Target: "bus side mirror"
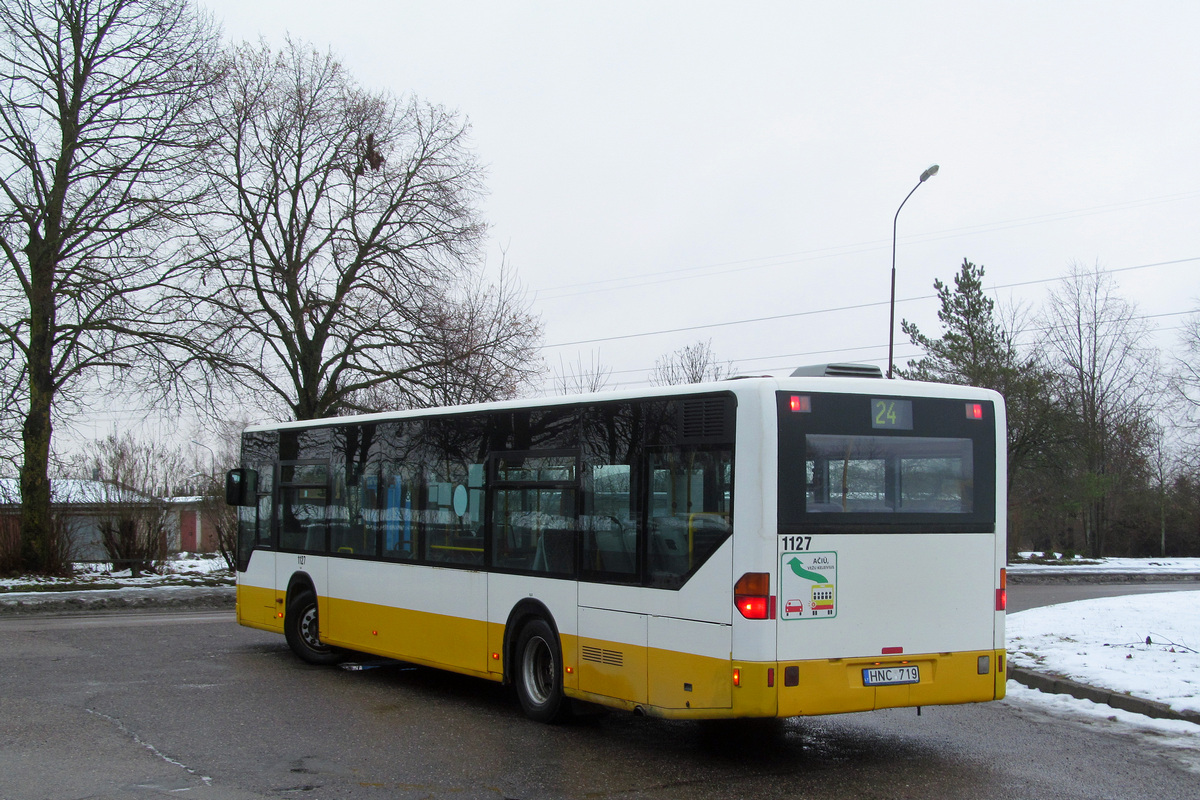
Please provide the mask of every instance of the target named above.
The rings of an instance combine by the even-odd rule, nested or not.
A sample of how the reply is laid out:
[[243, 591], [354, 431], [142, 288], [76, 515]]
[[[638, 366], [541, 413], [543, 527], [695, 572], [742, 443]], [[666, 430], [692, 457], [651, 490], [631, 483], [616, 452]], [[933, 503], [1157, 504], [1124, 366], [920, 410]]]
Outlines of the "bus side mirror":
[[233, 469], [226, 474], [226, 504], [233, 506], [255, 506], [257, 501], [258, 473], [254, 470], [248, 469]]

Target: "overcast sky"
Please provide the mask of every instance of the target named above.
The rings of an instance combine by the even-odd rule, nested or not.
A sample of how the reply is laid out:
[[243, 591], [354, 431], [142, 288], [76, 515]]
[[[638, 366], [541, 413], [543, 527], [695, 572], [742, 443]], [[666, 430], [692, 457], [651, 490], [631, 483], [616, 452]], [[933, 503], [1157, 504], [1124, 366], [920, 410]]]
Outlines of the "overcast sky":
[[544, 322], [547, 361], [555, 370], [598, 360], [613, 370], [612, 385], [643, 384], [657, 357], [702, 339], [743, 374], [782, 370], [799, 364], [846, 360], [886, 364], [892, 217], [925, 168], [937, 162], [941, 171], [912, 196], [898, 218], [897, 362], [916, 354], [899, 333], [900, 317], [938, 334], [932, 281], [952, 279], [964, 257], [984, 266], [996, 300], [1039, 307], [1051, 283], [1075, 262], [1112, 271], [1123, 294], [1158, 325], [1160, 347], [1173, 347], [1181, 314], [1200, 307], [1200, 107], [1200, 3], [1190, 2], [611, 2], [386, 2], [382, 0], [206, 0], [229, 38], [281, 42], [286, 33], [335, 52], [364, 85], [446, 105], [470, 119], [474, 149], [488, 168], [489, 263], [494, 267], [506, 251]]

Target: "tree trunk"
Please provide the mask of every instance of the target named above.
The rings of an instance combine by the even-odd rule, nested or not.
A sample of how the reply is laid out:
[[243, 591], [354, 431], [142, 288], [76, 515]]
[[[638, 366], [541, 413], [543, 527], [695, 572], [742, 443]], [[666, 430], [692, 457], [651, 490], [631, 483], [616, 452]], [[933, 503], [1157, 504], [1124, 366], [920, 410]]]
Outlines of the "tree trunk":
[[51, 412], [53, 395], [50, 361], [49, 315], [34, 313], [29, 358], [29, 406], [23, 424], [24, 459], [21, 472], [21, 550], [24, 570], [33, 573], [59, 572], [63, 569], [62, 554], [53, 539], [55, 534], [51, 522], [51, 489], [48, 475], [52, 426]]
[[29, 403], [23, 426], [24, 459], [21, 472], [21, 551], [24, 570], [34, 573], [61, 572], [65, 566], [61, 549], [53, 539], [56, 534], [52, 527], [49, 471], [54, 383], [52, 362], [55, 316], [53, 287], [55, 268], [54, 259], [47, 242], [34, 233], [26, 250], [30, 268], [30, 328], [27, 358], [28, 370]]

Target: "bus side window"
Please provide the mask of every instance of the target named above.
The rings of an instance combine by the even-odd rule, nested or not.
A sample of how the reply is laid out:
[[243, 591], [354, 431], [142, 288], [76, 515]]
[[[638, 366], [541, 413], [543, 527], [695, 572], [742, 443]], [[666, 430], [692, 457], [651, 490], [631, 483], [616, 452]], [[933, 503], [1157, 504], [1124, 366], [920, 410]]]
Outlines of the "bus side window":
[[281, 486], [280, 492], [281, 502], [280, 545], [281, 549], [309, 552], [324, 552], [326, 545], [326, 489], [322, 487], [302, 486]]
[[500, 489], [495, 492], [493, 516], [493, 564], [503, 568], [566, 575], [574, 573], [575, 532], [575, 490], [558, 487], [532, 486]]
[[325, 552], [327, 547], [327, 536], [328, 468], [326, 464], [313, 463], [303, 464], [284, 464], [280, 466], [279, 505], [279, 545], [281, 549], [305, 552]]
[[581, 567], [584, 573], [594, 573], [599, 577], [626, 583], [637, 578], [637, 521], [631, 505], [631, 466], [623, 464], [592, 465], [590, 472], [590, 484], [581, 518], [582, 538], [582, 554]]
[[417, 517], [419, 512], [416, 502], [420, 485], [416, 479], [417, 471], [403, 464], [385, 464], [377, 491], [380, 505], [379, 520], [383, 534], [383, 557], [393, 559], [411, 560], [416, 556], [418, 531]]
[[472, 466], [453, 462], [439, 464], [436, 472], [427, 476], [423, 522], [424, 558], [429, 561], [463, 565], [482, 565], [484, 561], [484, 544], [480, 509], [472, 506], [471, 500], [481, 498], [483, 492], [472, 492], [466, 487], [472, 476]]
[[651, 492], [647, 552], [651, 586], [675, 588], [681, 585], [686, 577], [702, 565], [732, 533], [732, 457], [729, 451], [707, 451], [670, 448], [651, 454], [650, 485]]

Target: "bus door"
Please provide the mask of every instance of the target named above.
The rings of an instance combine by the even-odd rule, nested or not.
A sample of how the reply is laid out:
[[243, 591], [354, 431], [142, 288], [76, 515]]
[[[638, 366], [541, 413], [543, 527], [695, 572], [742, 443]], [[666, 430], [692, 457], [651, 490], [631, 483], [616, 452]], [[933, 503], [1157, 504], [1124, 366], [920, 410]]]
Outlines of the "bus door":
[[637, 499], [640, 479], [637, 469], [629, 464], [588, 464], [585, 480], [586, 490], [580, 525], [581, 550], [579, 596], [579, 643], [577, 657], [580, 691], [640, 703], [647, 703], [648, 645], [650, 617], [641, 585], [641, 566], [644, 556], [639, 530], [643, 528], [641, 511]]
[[489, 651], [498, 653], [502, 646], [503, 626], [512, 610], [520, 603], [533, 601], [545, 607], [557, 628], [564, 653], [573, 651], [577, 611], [577, 549], [579, 480], [578, 453], [572, 450], [494, 452], [488, 456], [487, 507], [491, 572], [488, 577], [488, 619], [501, 625], [489, 625]]
[[291, 577], [298, 572], [308, 573], [321, 605], [320, 611], [327, 623], [327, 559], [323, 557], [328, 553], [328, 529], [327, 510], [329, 495], [329, 465], [327, 461], [280, 461], [277, 488], [276, 518], [279, 554], [276, 560], [276, 597], [281, 600], [287, 591]]
[[728, 708], [732, 700], [730, 664], [732, 611], [727, 598], [731, 570], [732, 448], [673, 445], [648, 448], [640, 465], [593, 464], [590, 470], [590, 487], [581, 519], [580, 648], [580, 689], [589, 692], [668, 709]]

